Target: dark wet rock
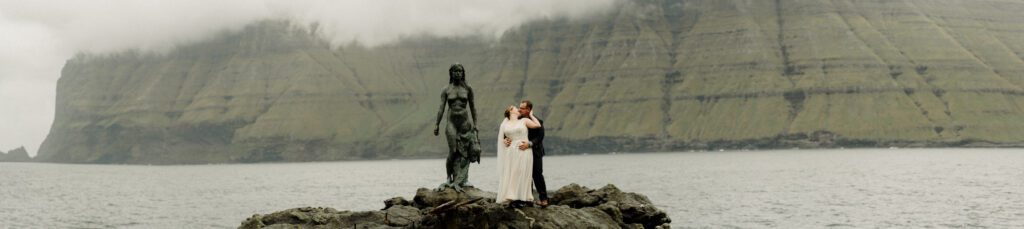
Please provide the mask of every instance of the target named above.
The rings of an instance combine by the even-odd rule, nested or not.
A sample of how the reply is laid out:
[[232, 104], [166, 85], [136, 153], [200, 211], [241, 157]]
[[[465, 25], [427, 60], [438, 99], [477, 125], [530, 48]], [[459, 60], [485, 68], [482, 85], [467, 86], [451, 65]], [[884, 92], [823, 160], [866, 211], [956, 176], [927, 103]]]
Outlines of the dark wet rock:
[[435, 207], [451, 201], [463, 201], [475, 198], [480, 198], [482, 202], [494, 202], [497, 193], [485, 191], [471, 187], [467, 187], [460, 193], [452, 189], [446, 189], [438, 191], [432, 189], [422, 188], [418, 189], [414, 197], [413, 201], [416, 206], [420, 208]]
[[553, 193], [552, 203], [580, 208], [587, 207], [595, 207], [620, 220], [619, 222], [625, 225], [641, 224], [646, 228], [653, 228], [663, 224], [667, 225], [670, 221], [666, 213], [656, 208], [647, 197], [641, 194], [623, 192], [615, 186], [611, 184], [596, 190], [592, 190], [576, 184], [570, 184]]
[[419, 189], [411, 202], [399, 196], [385, 201], [385, 210], [361, 212], [340, 211], [330, 208], [296, 208], [264, 215], [257, 214], [242, 222], [240, 228], [435, 228], [670, 228], [671, 221], [665, 213], [654, 206], [646, 196], [640, 194], [623, 192], [613, 185], [608, 185], [602, 188], [595, 190], [575, 184], [571, 184], [553, 192], [551, 201], [552, 205], [546, 208], [531, 206], [520, 208], [511, 208], [504, 204], [494, 203], [495, 193], [468, 187], [463, 193], [448, 189], [438, 191], [424, 188]]
[[409, 206], [413, 203], [409, 201], [402, 197], [394, 197], [392, 198], [384, 201], [385, 205], [384, 209], [388, 209], [392, 207], [393, 206]]
[[574, 183], [569, 185], [568, 185], [561, 188], [552, 195], [551, 203], [553, 204], [568, 205], [576, 208], [597, 206], [600, 200], [598, 196], [589, 194], [594, 191]]
[[423, 217], [423, 214], [420, 209], [414, 207], [401, 205], [396, 205], [385, 210], [385, 224], [392, 226], [412, 226], [421, 221]]
[[307, 228], [395, 228], [385, 224], [385, 213], [377, 211], [363, 212], [338, 211], [332, 208], [313, 207], [304, 207], [285, 210], [265, 215], [256, 214], [242, 222], [240, 228], [294, 228], [296, 227]]

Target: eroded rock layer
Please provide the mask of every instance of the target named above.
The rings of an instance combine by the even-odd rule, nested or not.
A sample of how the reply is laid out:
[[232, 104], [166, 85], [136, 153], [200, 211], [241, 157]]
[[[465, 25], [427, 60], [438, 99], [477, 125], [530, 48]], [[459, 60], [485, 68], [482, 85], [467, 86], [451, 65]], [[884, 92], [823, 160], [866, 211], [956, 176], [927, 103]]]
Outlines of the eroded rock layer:
[[106, 163], [185, 163], [342, 160], [350, 159], [440, 157], [447, 153], [443, 138], [430, 135], [450, 63], [464, 63], [469, 81], [477, 92], [482, 136], [489, 137], [495, 132], [504, 107], [524, 98], [533, 100], [546, 125], [548, 153], [562, 153], [744, 148], [932, 146], [1020, 146], [1024, 139], [1024, 13], [1024, 2], [1003, 0], [905, 0], [883, 1], [835, 0], [636, 0], [621, 3], [620, 7], [579, 19], [552, 19], [530, 22], [508, 32], [495, 42], [477, 38], [413, 38], [374, 48], [347, 45], [332, 48], [311, 28], [278, 21], [263, 21], [212, 40], [184, 46], [166, 55], [122, 54], [101, 57], [81, 55], [67, 62], [59, 82], [56, 121], [38, 156], [42, 161]]

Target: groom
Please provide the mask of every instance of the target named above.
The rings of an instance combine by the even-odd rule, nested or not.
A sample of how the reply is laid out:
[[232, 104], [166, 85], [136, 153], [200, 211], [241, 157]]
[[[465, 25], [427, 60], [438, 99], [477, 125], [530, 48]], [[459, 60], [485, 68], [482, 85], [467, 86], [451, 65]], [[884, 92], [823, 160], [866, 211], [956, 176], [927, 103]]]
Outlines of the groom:
[[[538, 121], [540, 121], [541, 127], [528, 130], [528, 141], [523, 141], [518, 144], [518, 148], [521, 150], [532, 148], [534, 158], [533, 159], [533, 169], [532, 174], [535, 186], [536, 189], [539, 195], [539, 200], [536, 204], [542, 207], [549, 206], [546, 185], [543, 175], [543, 166], [542, 159], [545, 154], [543, 145], [544, 133], [543, 120], [538, 117]], [[530, 113], [532, 112], [533, 105], [531, 101], [527, 100], [523, 100], [519, 105], [520, 118], [528, 118]], [[504, 142], [506, 147], [511, 145], [511, 139], [505, 137]]]

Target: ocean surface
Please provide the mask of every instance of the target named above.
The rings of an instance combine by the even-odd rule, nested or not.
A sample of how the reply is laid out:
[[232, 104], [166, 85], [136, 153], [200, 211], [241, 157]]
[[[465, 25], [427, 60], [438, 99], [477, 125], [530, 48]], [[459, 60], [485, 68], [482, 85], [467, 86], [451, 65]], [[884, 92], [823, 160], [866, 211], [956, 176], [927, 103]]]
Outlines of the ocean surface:
[[[625, 191], [645, 194], [661, 209], [669, 213], [675, 228], [815, 228], [838, 227], [865, 228], [890, 227], [909, 228], [1024, 228], [1024, 149], [848, 149], [844, 150], [807, 150], [696, 152], [558, 156], [545, 156], [545, 172], [549, 188], [553, 190], [573, 182], [596, 189], [611, 183]], [[133, 165], [88, 165], [21, 163], [0, 163], [0, 228], [235, 228], [247, 217], [296, 207], [321, 206], [344, 210], [375, 210], [383, 207], [383, 200], [396, 196], [411, 199], [418, 187], [434, 188], [444, 180], [443, 159], [306, 163], [157, 166]], [[470, 179], [480, 189], [495, 190], [497, 177], [493, 158], [484, 158], [481, 164], [472, 164]]]

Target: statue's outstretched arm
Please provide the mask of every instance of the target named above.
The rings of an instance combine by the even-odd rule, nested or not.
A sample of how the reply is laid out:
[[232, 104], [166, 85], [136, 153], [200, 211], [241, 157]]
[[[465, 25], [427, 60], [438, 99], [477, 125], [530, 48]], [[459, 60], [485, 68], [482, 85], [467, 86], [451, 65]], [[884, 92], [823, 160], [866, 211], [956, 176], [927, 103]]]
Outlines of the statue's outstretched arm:
[[439, 134], [439, 127], [441, 120], [442, 122], [444, 111], [445, 113], [445, 108], [447, 100], [447, 88], [446, 88], [442, 91], [441, 98], [441, 102], [437, 117], [435, 124], [434, 134], [437, 135]]

